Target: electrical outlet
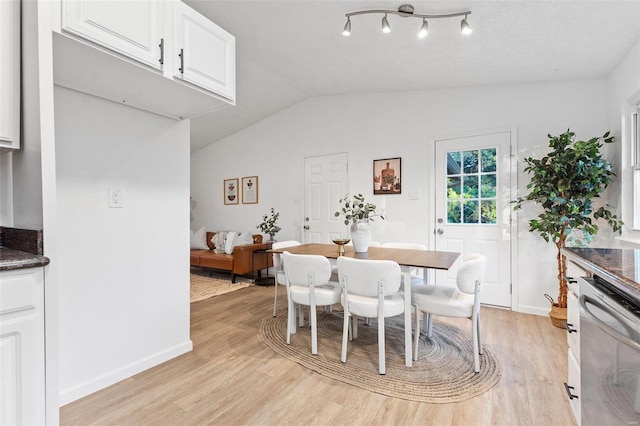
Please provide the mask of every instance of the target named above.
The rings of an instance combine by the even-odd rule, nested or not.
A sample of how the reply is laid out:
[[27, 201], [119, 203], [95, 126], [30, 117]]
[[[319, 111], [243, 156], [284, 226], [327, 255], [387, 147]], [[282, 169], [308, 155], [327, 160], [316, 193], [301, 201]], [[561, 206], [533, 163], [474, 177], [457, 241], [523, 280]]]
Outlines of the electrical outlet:
[[123, 198], [122, 191], [118, 189], [109, 188], [108, 193], [108, 207], [111, 208], [122, 208], [123, 206]]

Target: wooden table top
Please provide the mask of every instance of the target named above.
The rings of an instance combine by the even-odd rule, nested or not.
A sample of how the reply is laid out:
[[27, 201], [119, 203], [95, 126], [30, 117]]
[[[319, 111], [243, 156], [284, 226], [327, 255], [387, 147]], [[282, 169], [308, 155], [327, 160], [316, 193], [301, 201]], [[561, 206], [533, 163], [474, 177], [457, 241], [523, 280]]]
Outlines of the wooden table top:
[[[461, 253], [437, 251], [374, 247], [370, 247], [366, 253], [355, 253], [354, 246], [345, 246], [345, 252], [344, 256], [360, 259], [379, 260], [392, 260], [401, 265], [445, 270], [449, 269], [460, 255]], [[320, 255], [330, 258], [338, 258], [338, 246], [334, 244], [324, 244], [310, 243], [295, 246], [269, 250], [270, 252], [279, 253], [286, 251], [295, 254], [303, 254]]]

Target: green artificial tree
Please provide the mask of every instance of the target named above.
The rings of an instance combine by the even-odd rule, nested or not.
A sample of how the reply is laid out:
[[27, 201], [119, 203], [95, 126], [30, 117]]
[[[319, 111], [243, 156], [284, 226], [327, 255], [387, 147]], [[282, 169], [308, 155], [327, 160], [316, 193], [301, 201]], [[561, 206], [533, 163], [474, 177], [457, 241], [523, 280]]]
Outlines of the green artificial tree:
[[575, 134], [568, 129], [565, 133], [555, 136], [548, 135], [551, 152], [541, 159], [525, 158], [526, 167], [524, 171], [532, 174], [531, 182], [526, 186], [530, 193], [515, 200], [515, 210], [520, 209], [525, 202], [532, 201], [543, 208], [543, 212], [529, 222], [530, 231], [539, 233], [547, 242], [551, 241], [556, 245], [559, 289], [557, 304], [559, 308], [567, 308], [566, 258], [561, 251], [566, 245], [569, 238], [573, 244], [580, 246], [590, 242], [599, 230], [596, 220], [603, 219], [611, 226], [614, 232], [621, 232], [622, 222], [608, 209], [608, 205], [602, 206], [594, 210], [593, 201], [607, 188], [615, 174], [612, 170], [611, 163], [602, 157], [600, 150], [604, 144], [614, 142], [608, 131], [601, 137], [595, 137], [587, 141], [575, 140]]

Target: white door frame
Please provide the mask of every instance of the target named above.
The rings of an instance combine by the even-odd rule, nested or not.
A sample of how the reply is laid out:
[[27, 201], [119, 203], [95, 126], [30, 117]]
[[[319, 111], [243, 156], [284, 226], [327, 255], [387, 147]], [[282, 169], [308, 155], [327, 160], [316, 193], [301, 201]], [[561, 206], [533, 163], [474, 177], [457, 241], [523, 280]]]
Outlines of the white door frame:
[[[511, 174], [510, 197], [513, 201], [517, 198], [518, 182], [518, 165], [517, 156], [518, 148], [517, 126], [510, 127], [502, 127], [436, 135], [428, 137], [427, 164], [429, 165], [428, 186], [429, 193], [435, 197], [436, 189], [435, 185], [436, 175], [435, 159], [436, 141], [447, 139], [454, 139], [485, 135], [496, 133], [503, 133], [507, 132], [511, 134], [510, 172]], [[512, 211], [509, 231], [511, 236], [510, 241], [510, 262], [511, 271], [510, 275], [511, 289], [511, 310], [516, 310], [519, 305], [519, 290], [517, 268], [518, 243], [517, 224], [518, 222], [517, 211]], [[429, 247], [436, 247], [435, 232], [435, 223], [436, 219], [435, 202], [428, 209], [429, 233]], [[429, 276], [430, 281], [434, 282], [435, 273], [432, 271]]]

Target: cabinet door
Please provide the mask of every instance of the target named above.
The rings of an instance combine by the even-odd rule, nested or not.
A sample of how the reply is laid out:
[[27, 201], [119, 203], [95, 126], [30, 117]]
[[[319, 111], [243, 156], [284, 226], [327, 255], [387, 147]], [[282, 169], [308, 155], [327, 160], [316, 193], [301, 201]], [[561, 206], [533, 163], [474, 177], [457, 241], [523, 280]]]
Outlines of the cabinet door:
[[581, 400], [582, 396], [581, 389], [581, 372], [580, 365], [574, 356], [572, 349], [568, 349], [568, 378], [567, 385], [572, 387], [574, 389], [569, 389], [572, 395], [578, 396], [575, 398], [569, 399], [569, 404], [576, 420], [577, 424], [581, 425]]
[[567, 294], [567, 323], [570, 324], [569, 328], [576, 331], [567, 334], [568, 344], [575, 356], [578, 362], [580, 362], [580, 308], [577, 296], [570, 290]]
[[174, 76], [235, 102], [235, 38], [230, 34], [200, 14], [181, 2], [175, 2], [174, 6], [175, 56]]
[[0, 147], [20, 148], [20, 4], [19, 0], [10, 0], [8, 1], [0, 1]]
[[0, 272], [0, 396], [0, 425], [45, 424], [45, 391], [44, 368], [45, 359], [44, 346], [44, 292], [42, 267], [12, 271]]
[[134, 1], [114, 0], [62, 0], [62, 20], [61, 27], [63, 32], [75, 35], [107, 48], [156, 69], [161, 69], [162, 50], [160, 46], [164, 38], [163, 9], [166, 2], [154, 0], [138, 0]]

